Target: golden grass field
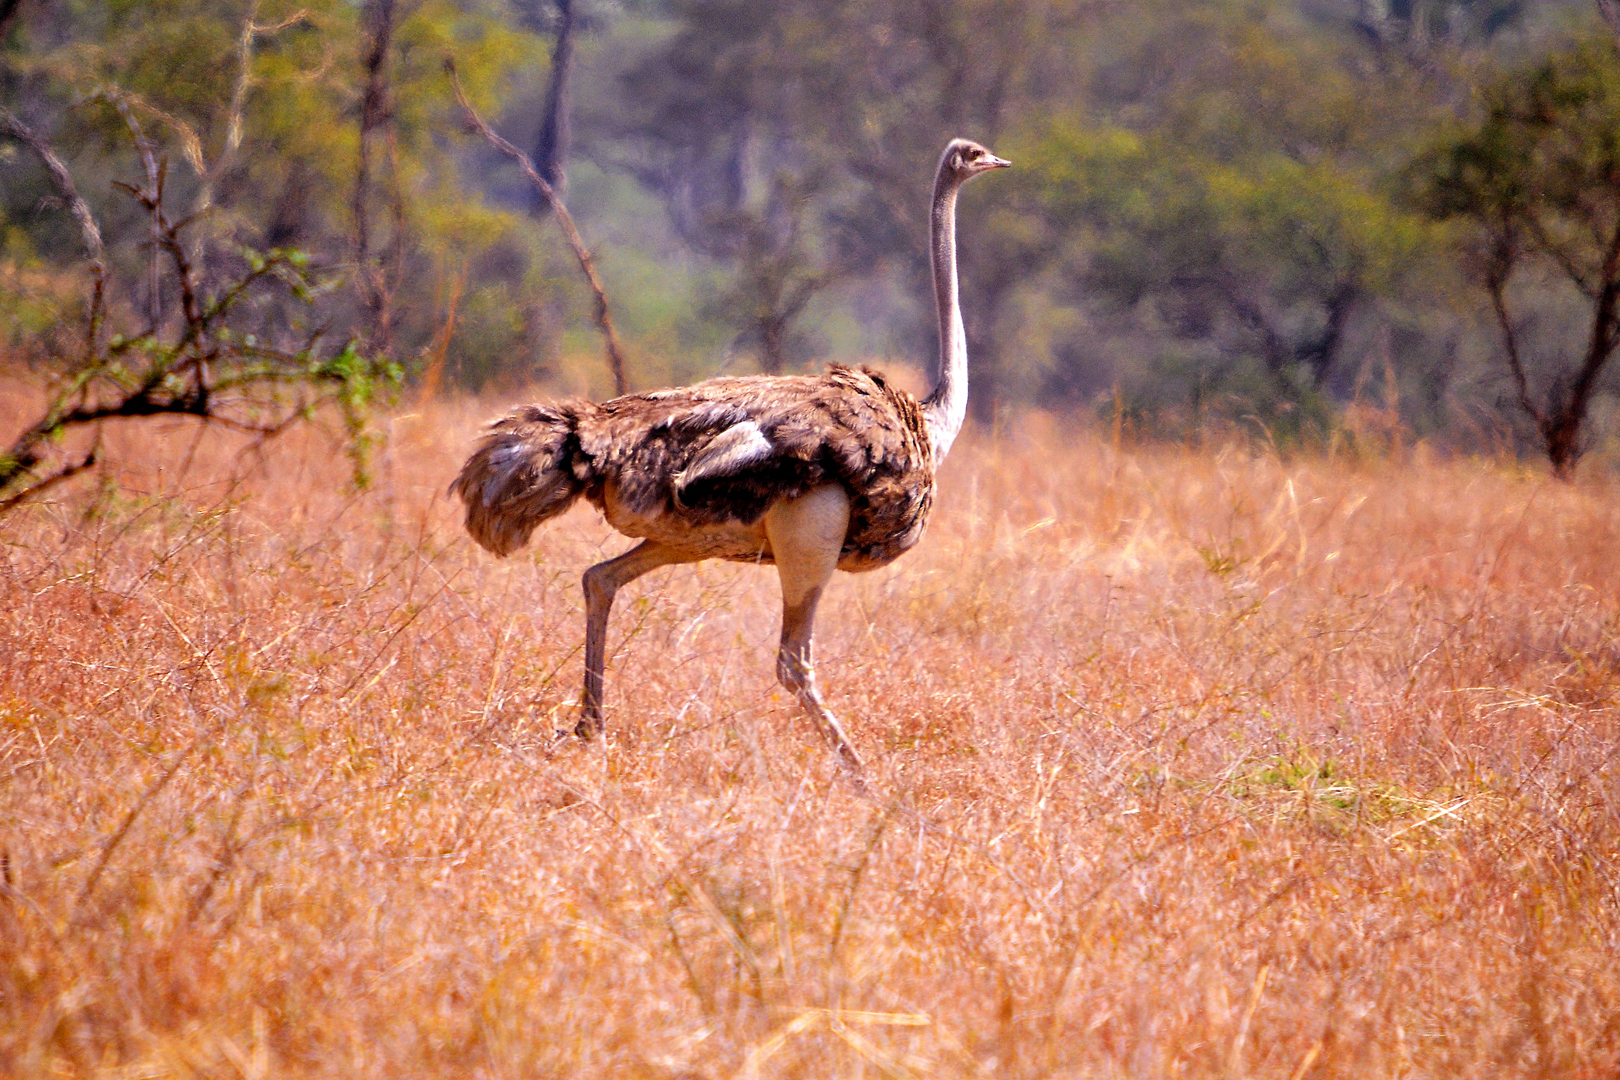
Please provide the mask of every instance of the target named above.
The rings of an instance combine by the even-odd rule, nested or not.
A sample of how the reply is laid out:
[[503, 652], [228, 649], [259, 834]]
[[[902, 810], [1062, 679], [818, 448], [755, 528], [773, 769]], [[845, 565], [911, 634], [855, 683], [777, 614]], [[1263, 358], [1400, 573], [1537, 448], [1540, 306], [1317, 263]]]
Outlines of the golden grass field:
[[[873, 798], [861, 797], [773, 676], [778, 591], [771, 570], [717, 563], [658, 572], [621, 593], [612, 628], [606, 742], [552, 742], [579, 690], [583, 568], [626, 545], [585, 509], [572, 512], [508, 562], [474, 548], [443, 492], [493, 401], [398, 410], [370, 492], [353, 494], [337, 442], [309, 428], [259, 451], [177, 421], [108, 433], [109, 466], [0, 521], [0, 1075], [31, 1077], [1601, 1077], [1620, 1075], [1620, 477], [1592, 465], [1569, 486], [1526, 466], [1425, 453], [1279, 455], [1254, 439], [1157, 446], [1037, 416], [999, 438], [970, 435], [949, 461], [930, 534], [886, 571], [834, 580], [820, 618], [820, 675], [869, 765]], [[0, 407], [4, 435], [24, 418], [15, 395]]]

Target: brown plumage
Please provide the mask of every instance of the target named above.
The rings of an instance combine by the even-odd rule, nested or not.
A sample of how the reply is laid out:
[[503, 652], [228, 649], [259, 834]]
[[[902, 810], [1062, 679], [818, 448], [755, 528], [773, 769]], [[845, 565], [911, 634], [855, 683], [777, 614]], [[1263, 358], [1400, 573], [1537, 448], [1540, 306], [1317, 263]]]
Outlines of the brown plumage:
[[466, 526], [476, 541], [499, 556], [524, 545], [536, 527], [584, 497], [620, 532], [643, 541], [635, 549], [586, 571], [587, 624], [582, 736], [600, 730], [607, 617], [617, 588], [658, 566], [715, 558], [777, 565], [785, 609], [777, 672], [857, 775], [861, 765], [841, 726], [822, 701], [810, 657], [815, 607], [833, 570], [863, 571], [886, 565], [919, 542], [932, 505], [935, 468], [954, 438], [965, 409], [966, 356], [957, 301], [954, 230], [955, 195], [965, 179], [1008, 164], [967, 140], [953, 140], [943, 155], [934, 188], [932, 251], [941, 330], [941, 382], [926, 402], [919, 402], [871, 369], [833, 365], [824, 375], [716, 378], [693, 386], [621, 397], [598, 404], [579, 399], [521, 406], [493, 424], [450, 487], [466, 504]]
[[772, 504], [828, 484], [840, 484], [851, 496], [850, 524], [836, 566], [850, 572], [888, 564], [920, 540], [932, 502], [934, 465], [920, 403], [872, 369], [836, 366], [819, 376], [717, 378], [689, 387], [622, 397], [598, 404], [578, 399], [520, 407], [494, 424], [451, 487], [467, 504], [466, 528], [481, 545], [502, 556], [525, 544], [534, 528], [584, 496], [625, 536], [700, 547], [708, 557], [763, 563], [775, 561], [759, 522]]

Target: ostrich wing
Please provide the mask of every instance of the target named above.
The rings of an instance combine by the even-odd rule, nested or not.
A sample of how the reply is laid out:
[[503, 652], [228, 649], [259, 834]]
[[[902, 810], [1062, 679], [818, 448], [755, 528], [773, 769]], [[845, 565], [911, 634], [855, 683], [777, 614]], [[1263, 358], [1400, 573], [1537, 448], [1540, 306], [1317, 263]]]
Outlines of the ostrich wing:
[[586, 495], [599, 505], [608, 497], [623, 513], [649, 521], [670, 514], [693, 526], [731, 522], [752, 524], [774, 503], [828, 483], [842, 484], [854, 498], [849, 544], [881, 562], [916, 542], [931, 501], [932, 459], [919, 405], [908, 395], [889, 386], [878, 372], [835, 366], [821, 376], [723, 377], [691, 386], [606, 401], [578, 430], [583, 469], [593, 477]]
[[732, 475], [769, 457], [774, 451], [772, 443], [765, 435], [757, 421], [749, 420], [726, 428], [708, 441], [673, 478], [673, 486], [677, 499], [688, 485], [704, 480]]

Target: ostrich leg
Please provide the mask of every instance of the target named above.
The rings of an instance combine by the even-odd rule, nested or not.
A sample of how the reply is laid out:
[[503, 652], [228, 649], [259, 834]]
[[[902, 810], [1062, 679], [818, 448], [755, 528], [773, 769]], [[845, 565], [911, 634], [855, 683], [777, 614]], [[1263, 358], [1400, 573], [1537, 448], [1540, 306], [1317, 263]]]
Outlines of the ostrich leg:
[[622, 555], [590, 567], [583, 575], [587, 614], [583, 714], [576, 728], [576, 735], [589, 739], [603, 729], [602, 713], [606, 640], [609, 614], [618, 589], [646, 573], [663, 566], [695, 561], [703, 557], [649, 539]]
[[765, 518], [766, 532], [779, 573], [783, 598], [783, 622], [777, 668], [779, 681], [794, 693], [808, 715], [858, 779], [863, 765], [835, 715], [828, 709], [820, 693], [813, 667], [812, 642], [814, 620], [819, 599], [837, 564], [848, 527], [850, 500], [843, 488], [829, 485], [774, 505]]

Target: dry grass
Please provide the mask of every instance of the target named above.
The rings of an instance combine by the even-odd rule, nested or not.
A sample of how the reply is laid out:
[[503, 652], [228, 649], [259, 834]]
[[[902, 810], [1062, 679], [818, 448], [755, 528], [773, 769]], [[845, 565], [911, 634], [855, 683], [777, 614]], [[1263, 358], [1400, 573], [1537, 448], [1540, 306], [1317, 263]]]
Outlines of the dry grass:
[[584, 511], [569, 516], [511, 562], [493, 561], [464, 538], [442, 492], [486, 406], [448, 406], [398, 420], [373, 493], [349, 495], [340, 458], [317, 433], [294, 436], [262, 458], [183, 426], [116, 437], [152, 461], [5, 520], [0, 565], [0, 1073], [10, 1076], [1278, 1077], [1609, 1077], [1620, 1068], [1620, 485], [1595, 471], [1573, 487], [1484, 462], [1286, 460], [1244, 447], [1125, 447], [1052, 425], [958, 449], [925, 544], [890, 570], [836, 581], [821, 620], [821, 673], [874, 771], [875, 802], [838, 780], [829, 752], [772, 682], [776, 592], [770, 572], [721, 564], [660, 572], [623, 593], [613, 624], [607, 744], [549, 743], [577, 689], [582, 621], [578, 572], [623, 543]]

